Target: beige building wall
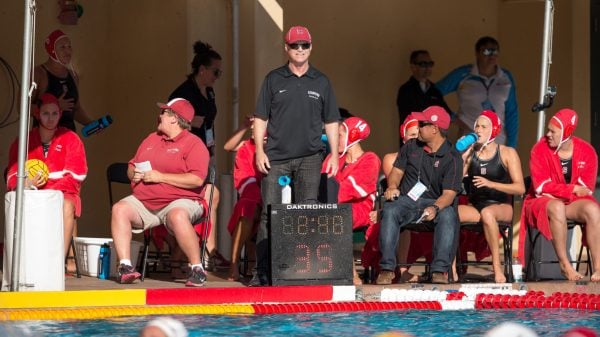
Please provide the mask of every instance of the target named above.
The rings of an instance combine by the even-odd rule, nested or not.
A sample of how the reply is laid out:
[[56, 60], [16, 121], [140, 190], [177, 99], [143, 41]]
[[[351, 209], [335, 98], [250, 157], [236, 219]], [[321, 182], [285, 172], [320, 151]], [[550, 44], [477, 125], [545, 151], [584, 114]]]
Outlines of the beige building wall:
[[[481, 35], [497, 36], [501, 45], [500, 64], [511, 70], [516, 80], [521, 119], [519, 150], [526, 170], [529, 149], [534, 142], [537, 118], [529, 109], [538, 98], [544, 5], [542, 1], [480, 0], [379, 0], [375, 1], [353, 0], [240, 0], [240, 118], [254, 111], [256, 96], [266, 72], [284, 63], [282, 32], [295, 24], [307, 25], [313, 35], [314, 45], [311, 62], [331, 78], [339, 104], [372, 123], [372, 135], [364, 145], [380, 155], [396, 150], [398, 119], [395, 103], [397, 88], [409, 78], [408, 56], [412, 49], [428, 49], [436, 63], [432, 79], [437, 80], [453, 68], [474, 61], [474, 43]], [[105, 170], [109, 163], [128, 160], [144, 137], [155, 128], [157, 111], [155, 102], [164, 100], [190, 71], [193, 41], [200, 39], [209, 42], [223, 57], [224, 76], [215, 85], [219, 113], [217, 119], [217, 141], [222, 145], [232, 130], [232, 29], [231, 1], [203, 0], [114, 0], [98, 1], [80, 0], [85, 12], [77, 26], [61, 26], [56, 19], [59, 6], [54, 2], [39, 2], [36, 43], [36, 64], [44, 61], [43, 39], [55, 28], [61, 28], [71, 36], [75, 53], [73, 64], [79, 74], [82, 104], [95, 117], [110, 113], [116, 121], [109, 129], [84, 141], [88, 155], [89, 174], [82, 191], [84, 213], [79, 222], [80, 236], [109, 236], [110, 215], [105, 176]], [[550, 81], [559, 88], [555, 107], [573, 106], [581, 113], [581, 126], [589, 125], [589, 0], [556, 0], [554, 50]], [[23, 3], [9, 0], [0, 15], [1, 56], [11, 65], [20, 77], [22, 56]], [[6, 166], [8, 147], [17, 134], [17, 123], [0, 130], [0, 167]], [[221, 151], [217, 154], [219, 174], [229, 173], [232, 168], [232, 156]], [[6, 90], [0, 92], [0, 109], [8, 104]], [[580, 127], [577, 134], [589, 139], [589, 127]], [[6, 75], [0, 72], [0, 90], [6, 87]], [[448, 95], [450, 107], [456, 108], [455, 95]], [[117, 190], [120, 195], [127, 193], [127, 187]], [[2, 183], [0, 193], [6, 191]]]

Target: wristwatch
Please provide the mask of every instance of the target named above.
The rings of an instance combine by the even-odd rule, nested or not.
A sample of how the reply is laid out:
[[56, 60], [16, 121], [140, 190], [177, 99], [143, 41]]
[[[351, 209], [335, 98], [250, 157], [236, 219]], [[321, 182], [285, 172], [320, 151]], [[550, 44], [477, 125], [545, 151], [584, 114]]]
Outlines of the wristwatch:
[[432, 206], [435, 210], [437, 215], [438, 212], [439, 214], [440, 209], [438, 205], [434, 204], [430, 205], [431, 208]]

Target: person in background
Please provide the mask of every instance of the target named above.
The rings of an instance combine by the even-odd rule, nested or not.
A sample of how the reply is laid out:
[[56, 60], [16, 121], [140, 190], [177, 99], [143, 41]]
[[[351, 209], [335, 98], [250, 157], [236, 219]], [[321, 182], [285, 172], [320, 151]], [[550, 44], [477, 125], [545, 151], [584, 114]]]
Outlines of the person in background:
[[[194, 115], [191, 125], [191, 132], [201, 138], [209, 152], [212, 166], [216, 165], [215, 156], [215, 129], [214, 124], [217, 112], [214, 89], [215, 82], [222, 74], [222, 59], [219, 53], [214, 50], [211, 45], [202, 41], [195, 41], [193, 48], [195, 54], [191, 64], [192, 70], [185, 81], [178, 86], [169, 96], [169, 100], [176, 98], [183, 98], [189, 101], [194, 108]], [[211, 230], [206, 244], [207, 250], [207, 269], [211, 270], [220, 269], [228, 269], [230, 264], [217, 249], [217, 210], [220, 198], [219, 190], [216, 185], [213, 193], [210, 223], [214, 230]], [[209, 199], [209, 195], [205, 195], [205, 199]], [[206, 193], [211, 189], [205, 188]]]
[[139, 337], [188, 337], [188, 332], [184, 325], [179, 321], [169, 317], [159, 317], [147, 323], [145, 327], [140, 331]]
[[70, 38], [62, 31], [57, 29], [50, 33], [45, 41], [45, 49], [48, 55], [48, 59], [42, 64], [35, 67], [33, 73], [34, 81], [37, 85], [32, 94], [32, 101], [34, 102], [40, 99], [44, 93], [50, 93], [58, 99], [59, 104], [62, 114], [58, 125], [76, 132], [76, 127], [74, 121], [76, 121], [83, 125], [90, 123], [94, 120], [86, 111], [81, 104], [78, 86], [78, 77], [73, 68], [71, 63], [73, 52]]
[[255, 154], [255, 147], [253, 138], [242, 140], [247, 131], [251, 130], [254, 117], [247, 117], [244, 123], [224, 145], [225, 150], [231, 152], [236, 152], [233, 175], [234, 185], [238, 194], [238, 200], [235, 205], [228, 224], [228, 229], [232, 237], [231, 264], [228, 281], [236, 281], [240, 279], [239, 264], [241, 249], [244, 245], [247, 257], [254, 257], [256, 253], [254, 240], [260, 219], [260, 215], [262, 208], [262, 200], [260, 190], [260, 183], [262, 179], [262, 174], [256, 169]]
[[159, 104], [161, 112], [158, 118], [157, 131], [152, 133], [143, 140], [134, 156], [129, 162], [127, 174], [130, 180], [133, 193], [113, 205], [111, 216], [111, 232], [119, 263], [118, 272], [118, 281], [125, 284], [132, 283], [142, 276], [132, 265], [130, 258], [130, 244], [133, 232], [138, 233], [163, 224], [175, 238], [179, 247], [188, 259], [190, 266], [190, 273], [185, 285], [195, 287], [203, 286], [207, 278], [201, 262], [200, 247], [196, 233], [192, 224], [198, 222], [204, 211], [202, 204], [202, 189], [208, 172], [209, 154], [203, 142], [189, 131], [194, 112], [192, 105], [185, 99], [177, 98], [165, 104]]
[[591, 282], [600, 282], [600, 206], [593, 196], [598, 170], [598, 156], [593, 146], [580, 138], [573, 135], [578, 123], [578, 114], [573, 109], [561, 109], [549, 120], [546, 134], [532, 148], [529, 163], [532, 185], [523, 202], [519, 240], [519, 256], [523, 259], [526, 233], [529, 226], [537, 228], [546, 239], [551, 240], [558, 259], [561, 271], [568, 280], [576, 281], [584, 277], [573, 268], [567, 253], [567, 220], [573, 220], [585, 224], [586, 241], [590, 249], [594, 272], [591, 276]]
[[449, 114], [451, 111], [445, 101], [440, 91], [430, 79], [434, 63], [428, 51], [426, 50], [415, 50], [411, 52], [409, 60], [410, 65], [411, 75], [407, 82], [401, 85], [398, 91], [396, 101], [399, 117], [399, 121], [405, 121], [410, 114], [415, 111], [422, 111], [426, 108], [434, 105], [443, 107]]
[[[318, 197], [321, 167], [324, 149], [321, 139], [323, 123], [331, 149], [338, 149], [338, 124], [340, 116], [334, 93], [329, 79], [308, 62], [313, 48], [311, 35], [306, 27], [294, 26], [286, 33], [284, 49], [289, 63], [269, 72], [265, 79], [258, 97], [255, 114], [253, 135], [256, 147], [256, 162], [258, 170], [264, 175], [261, 188], [263, 204], [263, 209], [257, 236], [257, 268], [249, 285], [253, 286], [268, 285], [268, 256], [267, 205], [281, 203], [281, 188], [278, 183], [279, 176], [291, 176], [293, 185], [293, 201], [297, 203], [316, 201]], [[338, 152], [334, 151], [326, 169], [328, 177], [334, 177], [338, 170]], [[267, 143], [263, 146], [264, 134], [267, 133]]]
[[[32, 93], [32, 102], [39, 101], [44, 93], [49, 93], [58, 99], [60, 109], [62, 114], [58, 125], [66, 128], [77, 133], [75, 121], [83, 125], [90, 123], [94, 120], [82, 106], [78, 87], [79, 85], [78, 77], [71, 64], [73, 53], [72, 46], [70, 38], [62, 31], [58, 29], [50, 33], [46, 39], [44, 46], [49, 58], [42, 64], [35, 67], [33, 71], [34, 82], [37, 84]], [[74, 273], [76, 269], [72, 250], [70, 250], [67, 265], [67, 272]], [[73, 235], [77, 237], [77, 222], [75, 221], [73, 229]], [[34, 119], [33, 126], [39, 126], [38, 121]]]
[[525, 192], [524, 182], [520, 159], [515, 149], [495, 143], [495, 140], [502, 128], [501, 121], [494, 112], [485, 109], [476, 120], [474, 127], [478, 140], [465, 151], [462, 156], [464, 160], [464, 175], [468, 177], [467, 193], [470, 204], [458, 206], [459, 218], [461, 222], [481, 222], [483, 226], [485, 237], [491, 252], [495, 283], [505, 283], [506, 279], [500, 259], [499, 246], [499, 233], [498, 222], [512, 222], [513, 215], [512, 196], [521, 195]]
[[498, 65], [498, 57], [500, 50], [499, 42], [493, 37], [485, 36], [476, 41], [475, 48], [476, 63], [462, 66], [452, 71], [435, 84], [444, 96], [452, 92], [457, 92], [459, 104], [457, 123], [459, 127], [459, 134], [465, 134], [471, 131], [476, 119], [482, 110], [490, 110], [495, 112], [505, 126], [497, 138], [497, 143], [515, 148], [517, 144], [519, 124], [519, 114], [516, 95], [515, 82], [511, 73]]
[[[65, 256], [68, 255], [71, 240], [74, 231], [76, 218], [80, 217], [82, 208], [80, 194], [81, 185], [87, 174], [87, 164], [84, 146], [77, 134], [67, 128], [59, 126], [59, 122], [62, 112], [60, 108], [58, 99], [50, 93], [43, 93], [38, 102], [34, 105], [33, 114], [39, 125], [31, 129], [28, 136], [27, 159], [39, 159], [48, 166], [49, 174], [47, 182], [39, 175], [31, 179], [27, 178], [25, 182], [25, 188], [60, 190], [64, 195], [63, 212], [64, 240]], [[10, 146], [7, 179], [7, 190], [15, 190], [17, 183], [18, 138]]]
[[448, 276], [455, 254], [458, 241], [459, 223], [454, 203], [457, 193], [462, 187], [462, 160], [452, 145], [446, 139], [446, 133], [450, 123], [450, 117], [443, 107], [432, 106], [419, 113], [412, 113], [419, 122], [419, 139], [409, 141], [401, 148], [388, 179], [388, 186], [385, 194], [386, 202], [383, 207], [379, 240], [382, 257], [380, 263], [381, 271], [377, 279], [377, 284], [391, 284], [395, 276], [397, 247], [399, 235], [405, 225], [420, 221], [434, 221], [434, 238], [433, 261], [431, 265], [431, 279], [433, 283], [448, 283]]
[[[375, 152], [365, 151], [359, 143], [370, 135], [370, 127], [364, 119], [357, 117], [351, 117], [342, 122], [339, 128], [339, 144], [338, 148], [340, 168], [334, 178], [338, 186], [337, 203], [349, 203], [352, 207], [352, 227], [354, 231], [373, 226], [369, 213], [373, 210], [376, 196], [378, 177], [381, 163]], [[354, 285], [363, 284], [353, 264]], [[323, 162], [322, 172], [325, 173], [332, 156], [330, 153]]]

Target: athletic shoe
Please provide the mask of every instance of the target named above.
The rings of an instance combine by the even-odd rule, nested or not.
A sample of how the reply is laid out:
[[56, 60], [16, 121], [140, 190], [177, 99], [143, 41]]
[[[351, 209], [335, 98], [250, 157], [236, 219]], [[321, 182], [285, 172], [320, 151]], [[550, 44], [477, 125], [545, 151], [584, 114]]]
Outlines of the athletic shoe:
[[204, 285], [206, 283], [207, 277], [204, 270], [201, 266], [195, 266], [191, 271], [189, 276], [185, 285], [189, 287], [200, 287]]
[[123, 264], [120, 264], [118, 271], [118, 275], [119, 281], [122, 284], [129, 284], [133, 283], [141, 277], [141, 274], [135, 270], [136, 269], [132, 266]]

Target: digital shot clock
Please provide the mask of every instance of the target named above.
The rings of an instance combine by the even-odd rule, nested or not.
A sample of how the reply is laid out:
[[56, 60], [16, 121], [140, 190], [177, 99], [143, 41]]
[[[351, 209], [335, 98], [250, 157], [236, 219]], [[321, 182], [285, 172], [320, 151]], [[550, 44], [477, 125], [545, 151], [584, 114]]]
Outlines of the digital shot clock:
[[319, 284], [342, 285], [352, 285], [353, 275], [352, 269], [353, 259], [352, 230], [352, 212], [350, 204], [276, 204], [270, 206], [270, 237], [271, 279], [272, 285], [314, 285]]

